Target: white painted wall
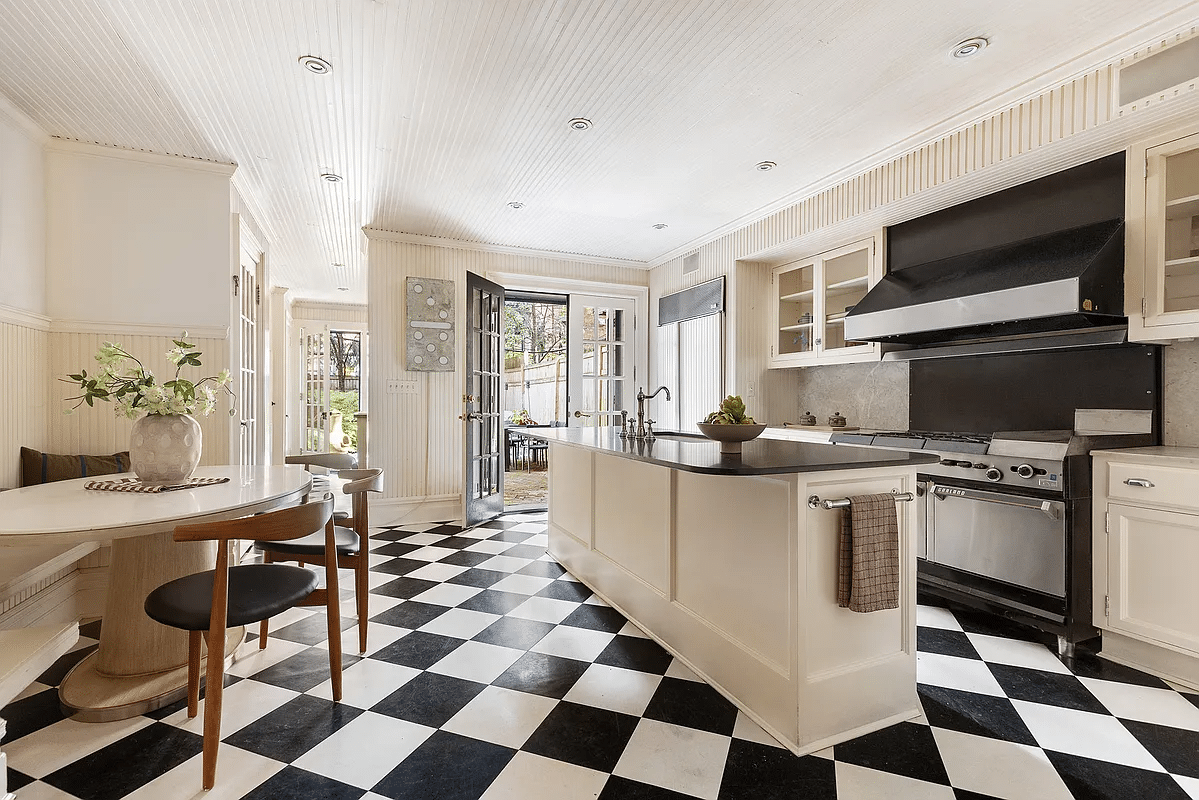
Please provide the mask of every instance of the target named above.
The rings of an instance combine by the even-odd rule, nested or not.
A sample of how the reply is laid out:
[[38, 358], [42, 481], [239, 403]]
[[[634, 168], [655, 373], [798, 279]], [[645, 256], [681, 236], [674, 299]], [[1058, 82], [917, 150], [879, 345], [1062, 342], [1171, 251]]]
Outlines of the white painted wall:
[[0, 305], [40, 314], [46, 312], [45, 249], [45, 211], [43, 146], [47, 137], [5, 102], [0, 102], [0, 274], [3, 278]]
[[189, 159], [171, 158], [58, 141], [47, 149], [47, 311], [57, 321], [169, 325], [179, 330], [230, 325], [231, 211], [229, 180], [233, 167]]

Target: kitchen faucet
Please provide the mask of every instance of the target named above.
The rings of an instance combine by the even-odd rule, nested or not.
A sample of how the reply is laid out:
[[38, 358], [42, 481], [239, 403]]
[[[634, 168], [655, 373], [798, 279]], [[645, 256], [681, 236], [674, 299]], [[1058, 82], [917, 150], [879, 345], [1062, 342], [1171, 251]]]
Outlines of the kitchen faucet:
[[653, 398], [660, 392], [665, 392], [667, 401], [671, 401], [671, 394], [668, 388], [664, 386], [660, 386], [651, 393], [647, 395], [643, 389], [639, 389], [636, 397], [637, 401], [637, 420], [634, 438], [641, 439], [652, 438], [652, 433], [647, 435], [645, 424], [644, 401]]

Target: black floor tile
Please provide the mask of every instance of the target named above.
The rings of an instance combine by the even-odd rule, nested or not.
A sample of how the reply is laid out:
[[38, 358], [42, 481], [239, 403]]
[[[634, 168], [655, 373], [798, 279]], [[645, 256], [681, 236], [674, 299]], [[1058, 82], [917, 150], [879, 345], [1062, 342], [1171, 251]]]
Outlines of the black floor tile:
[[478, 800], [517, 752], [502, 746], [439, 730], [431, 736], [374, 787], [372, 792], [397, 800], [409, 800], [413, 798], [427, 798], [439, 800]]
[[503, 555], [517, 558], [538, 559], [545, 554], [545, 547], [534, 546], [530, 545], [518, 544], [501, 553]]
[[424, 533], [428, 534], [446, 536], [453, 536], [468, 529], [460, 525], [449, 523], [442, 523], [424, 531]]
[[1051, 763], [1058, 772], [1076, 800], [1188, 800], [1188, 796], [1169, 775], [1053, 751], [1045, 751]]
[[598, 796], [598, 800], [692, 800], [693, 796], [677, 792], [664, 788], [613, 775], [608, 778], [602, 791]]
[[473, 586], [479, 588], [487, 588], [509, 576], [509, 574], [501, 571], [471, 568], [445, 582], [453, 584]]
[[388, 596], [406, 600], [416, 596], [438, 585], [438, 582], [408, 577], [400, 577], [369, 590], [373, 594]]
[[621, 630], [628, 621], [621, 613], [610, 607], [590, 605], [582, 605], [563, 620], [562, 624], [606, 632], [616, 633]]
[[435, 546], [446, 548], [461, 550], [476, 544], [478, 540], [470, 537], [457, 535], [459, 536], [449, 536], [437, 542]]
[[990, 670], [1005, 693], [1012, 699], [1023, 700], [1106, 715], [1111, 714], [1080, 680], [1069, 674], [1054, 673], [1014, 666], [993, 663], [988, 665]]
[[1121, 720], [1124, 726], [1168, 772], [1199, 779], [1199, 732], [1130, 720]]
[[52, 688], [11, 703], [0, 710], [0, 716], [7, 722], [7, 731], [3, 740], [4, 745], [64, 719], [59, 702], [57, 688]]
[[1032, 627], [998, 615], [950, 604], [949, 608], [961, 626], [962, 630], [968, 633], [977, 633], [1024, 641], [1036, 642], [1050, 647], [1056, 652], [1056, 636]]
[[520, 658], [492, 683], [497, 686], [533, 694], [560, 699], [570, 690], [590, 665], [590, 663], [541, 653], [528, 652]]
[[1191, 703], [1197, 707], [1199, 707], [1199, 694], [1194, 694], [1186, 692], [1181, 692], [1180, 694]]
[[524, 523], [522, 521], [498, 519], [494, 519], [478, 525], [473, 529], [482, 530], [498, 530], [500, 531], [515, 527]]
[[[161, 720], [187, 707], [187, 701], [185, 697], [175, 702], [152, 711], [146, 712], [142, 715], [152, 719]], [[245, 679], [226, 673], [223, 676], [223, 686], [226, 688]], [[206, 676], [201, 673], [200, 684], [201, 710], [203, 705], [203, 695], [206, 685]]]
[[102, 620], [94, 620], [79, 625], [79, 636], [99, 640], [102, 627]]
[[528, 600], [528, 596], [519, 594], [488, 589], [481, 592], [461, 603], [457, 606], [463, 609], [503, 615], [514, 609]]
[[1004, 799], [993, 796], [969, 791], [962, 789], [954, 789], [954, 794], [955, 800], [1002, 800]]
[[564, 575], [566, 572], [565, 568], [555, 562], [543, 560], [539, 559], [521, 568], [516, 574], [530, 575], [540, 577], [558, 578]]
[[422, 567], [426, 566], [431, 562], [414, 559], [408, 559], [401, 557], [396, 557], [370, 568], [372, 572], [397, 575], [405, 575]]
[[405, 542], [393, 541], [391, 543], [373, 548], [372, 552], [376, 554], [393, 557], [401, 557], [423, 546]]
[[965, 658], [980, 659], [979, 655], [965, 633], [957, 631], [926, 627], [917, 627], [917, 643], [919, 652], [935, 653]]
[[927, 720], [932, 727], [945, 729], [1033, 746], [1037, 746], [1037, 742], [1009, 699], [922, 684], [918, 686], [918, 692]]
[[323, 800], [357, 800], [365, 794], [365, 790], [313, 773], [291, 766], [287, 766], [250, 792], [242, 796], [241, 800], [312, 800], [317, 797]]
[[412, 601], [406, 601], [371, 618], [373, 622], [415, 630], [440, 616], [450, 609], [446, 607]]
[[527, 650], [531, 648], [557, 626], [537, 621], [504, 616], [475, 636], [473, 640], [516, 649]]
[[225, 743], [289, 764], [364, 712], [352, 706], [306, 695], [300, 695], [223, 739]]
[[156, 722], [48, 775], [42, 781], [84, 800], [117, 800], [186, 761], [202, 751], [202, 737], [167, 724]]
[[813, 756], [799, 757], [784, 749], [737, 739], [732, 739], [719, 794], [719, 800], [775, 800], [837, 800], [835, 766], [833, 761]]
[[647, 718], [728, 736], [732, 735], [738, 712], [733, 704], [708, 684], [694, 681], [664, 677], [642, 716]]
[[[317, 612], [310, 615], [305, 618], [281, 627], [271, 627], [268, 631], [269, 638], [277, 638], [302, 644], [315, 645], [328, 639], [328, 624], [325, 609], [321, 608]], [[356, 626], [356, 619], [347, 617], [340, 617], [340, 623], [341, 631]], [[354, 596], [351, 591], [350, 598]]]
[[[569, 581], [555, 580], [537, 593], [536, 596], [582, 603], [592, 596], [592, 592], [585, 585]], [[547, 562], [534, 562], [538, 563], [549, 563]]]
[[563, 701], [558, 704], [524, 744], [521, 750], [605, 772], [611, 772], [634, 732], [639, 718], [598, 708]]
[[837, 761], [879, 770], [933, 783], [948, 785], [949, 780], [930, 728], [924, 725], [903, 722], [834, 746], [834, 756]]
[[454, 566], [471, 567], [475, 567], [493, 557], [493, 554], [462, 550], [438, 560], [437, 562]]
[[425, 672], [417, 676], [370, 709], [372, 711], [430, 727], [438, 728], [451, 718], [484, 689], [486, 685], [434, 673]]
[[[254, 680], [299, 692], [305, 692], [330, 678], [329, 652], [320, 648], [308, 648], [251, 675]], [[357, 656], [342, 653], [342, 670], [362, 659]]]
[[[536, 533], [521, 531], [503, 530], [505, 531], [489, 537], [489, 540], [507, 542], [515, 544], [521, 544]], [[544, 552], [544, 548], [540, 549]]]
[[1093, 654], [1085, 654], [1066, 661], [1067, 666], [1078, 677], [1092, 678], [1155, 688], [1169, 688], [1168, 684], [1161, 679], [1137, 669], [1123, 665]]
[[436, 663], [463, 644], [465, 640], [418, 631], [414, 631], [372, 654], [370, 658], [419, 669], [426, 669]]
[[617, 635], [595, 660], [596, 663], [662, 675], [670, 666], [674, 657], [653, 640], [634, 636]]
[[7, 773], [7, 790], [14, 793], [35, 781], [35, 779], [12, 768], [8, 768]]
[[66, 675], [81, 660], [97, 650], [98, 645], [92, 645], [67, 653], [60, 657], [46, 670], [36, 678], [38, 682], [51, 686], [58, 686]]
[[378, 541], [401, 541], [413, 535], [413, 532], [390, 528], [372, 531], [371, 535], [371, 539]]

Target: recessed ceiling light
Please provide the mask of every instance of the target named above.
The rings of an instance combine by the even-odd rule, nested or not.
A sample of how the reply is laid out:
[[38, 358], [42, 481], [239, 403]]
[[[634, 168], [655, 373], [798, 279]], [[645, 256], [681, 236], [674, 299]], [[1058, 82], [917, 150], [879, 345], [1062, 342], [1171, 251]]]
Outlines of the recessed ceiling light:
[[336, 288], [339, 291], [349, 291], [349, 287], [341, 286], [340, 286]]
[[318, 74], [329, 74], [332, 70], [332, 66], [330, 62], [320, 57], [309, 55], [299, 57], [298, 61], [304, 68], [313, 73]]
[[776, 162], [770, 161], [763, 161], [755, 164], [755, 169], [759, 171], [768, 171], [772, 169], [777, 166]]
[[343, 180], [342, 176], [332, 173], [327, 172], [321, 174], [320, 177], [324, 180], [331, 183], [335, 183], [340, 182]]
[[983, 37], [973, 37], [959, 43], [952, 48], [950, 52], [951, 57], [958, 59], [965, 59], [976, 55], [983, 51], [988, 45], [989, 41]]
[[651, 226], [655, 229], [659, 230], [667, 228], [669, 226], [665, 223], [658, 223]]
[[517, 201], [514, 201], [507, 203], [508, 207], [515, 209], [519, 209], [524, 207], [524, 203]]
[[568, 124], [572, 129], [581, 131], [590, 129], [592, 126], [592, 122], [588, 119], [579, 117], [571, 119]]

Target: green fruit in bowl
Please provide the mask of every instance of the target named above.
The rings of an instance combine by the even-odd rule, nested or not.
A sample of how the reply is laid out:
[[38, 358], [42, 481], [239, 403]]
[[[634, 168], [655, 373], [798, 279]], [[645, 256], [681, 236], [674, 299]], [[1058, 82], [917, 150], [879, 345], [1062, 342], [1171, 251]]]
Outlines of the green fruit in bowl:
[[751, 425], [756, 424], [753, 418], [746, 415], [746, 406], [741, 397], [730, 395], [721, 403], [719, 410], [709, 413], [703, 423], [710, 424]]

